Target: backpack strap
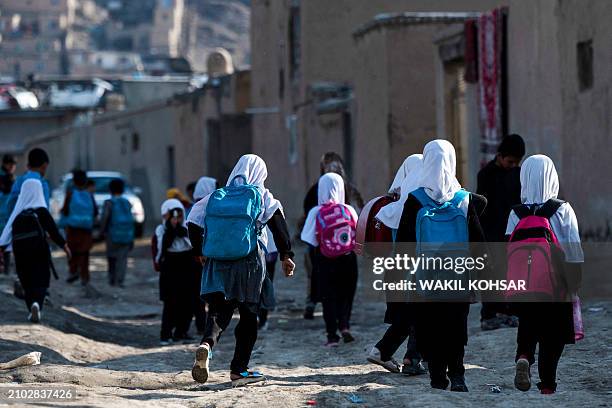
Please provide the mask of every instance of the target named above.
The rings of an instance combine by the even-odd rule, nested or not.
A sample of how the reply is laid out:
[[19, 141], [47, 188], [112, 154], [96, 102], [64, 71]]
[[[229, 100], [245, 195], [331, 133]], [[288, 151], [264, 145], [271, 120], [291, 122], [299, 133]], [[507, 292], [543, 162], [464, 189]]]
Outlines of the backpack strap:
[[546, 218], [550, 218], [557, 212], [561, 205], [565, 203], [565, 201], [558, 199], [554, 198], [550, 199], [538, 208], [532, 205], [521, 204], [512, 207], [512, 209], [515, 213], [519, 219], [521, 219], [531, 215], [535, 215]]
[[450, 201], [451, 205], [455, 206], [453, 207], [458, 207], [469, 194], [469, 192], [468, 191], [464, 189], [460, 189], [460, 190], [456, 192], [454, 196]]
[[536, 211], [536, 215], [549, 219], [557, 212], [561, 205], [565, 203], [565, 201], [556, 198], [552, 198], [545, 203]]
[[533, 215], [533, 210], [527, 205], [523, 204], [519, 204], [512, 207], [512, 209], [519, 219], [519, 220], [524, 218], [530, 215]]
[[436, 205], [434, 201], [427, 195], [423, 187], [421, 187], [409, 193], [412, 195], [418, 200], [423, 207], [428, 206], [434, 206]]
[[[45, 231], [35, 210], [33, 209], [29, 209], [25, 211], [29, 211], [36, 222], [38, 230], [37, 234], [46, 242], [47, 236]], [[53, 275], [56, 280], [59, 280], [59, 277], [54, 265], [51, 253], [49, 249], [48, 256], [49, 266]]]

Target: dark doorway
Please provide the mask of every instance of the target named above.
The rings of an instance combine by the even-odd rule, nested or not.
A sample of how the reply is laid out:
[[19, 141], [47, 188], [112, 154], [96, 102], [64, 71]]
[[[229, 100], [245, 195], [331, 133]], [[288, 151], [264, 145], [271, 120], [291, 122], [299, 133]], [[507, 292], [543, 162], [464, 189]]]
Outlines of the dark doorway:
[[207, 128], [209, 136], [208, 174], [218, 180], [220, 185], [224, 185], [230, 173], [240, 156], [253, 152], [251, 125], [251, 116], [244, 114], [238, 115], [222, 115], [220, 119], [212, 119], [207, 121]]

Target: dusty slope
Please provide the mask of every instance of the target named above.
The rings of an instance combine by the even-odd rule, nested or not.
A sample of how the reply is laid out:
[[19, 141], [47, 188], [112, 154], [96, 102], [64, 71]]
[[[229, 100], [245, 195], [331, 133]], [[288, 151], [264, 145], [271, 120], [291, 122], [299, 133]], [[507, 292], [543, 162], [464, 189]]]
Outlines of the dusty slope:
[[[0, 277], [0, 360], [8, 360], [30, 351], [42, 351], [42, 365], [0, 372], [0, 383], [55, 384], [74, 384], [80, 397], [72, 405], [109, 407], [120, 406], [201, 406], [228, 407], [232, 406], [303, 407], [307, 400], [315, 399], [318, 406], [352, 406], [347, 397], [357, 393], [365, 402], [362, 406], [506, 406], [572, 406], [595, 407], [609, 406], [612, 395], [609, 374], [612, 357], [610, 303], [585, 305], [586, 340], [567, 348], [560, 365], [559, 392], [550, 398], [541, 396], [534, 390], [523, 394], [512, 388], [514, 329], [506, 329], [484, 333], [478, 329], [478, 308], [473, 306], [470, 322], [471, 337], [466, 356], [467, 379], [471, 392], [467, 394], [432, 391], [425, 377], [409, 378], [389, 374], [365, 362], [363, 355], [385, 328], [381, 321], [384, 307], [357, 299], [355, 310], [354, 329], [358, 342], [332, 350], [323, 347], [323, 323], [320, 317], [311, 322], [301, 319], [301, 304], [304, 281], [300, 274], [293, 280], [278, 278], [277, 285], [280, 306], [273, 315], [270, 330], [260, 334], [251, 366], [265, 372], [269, 378], [266, 384], [243, 389], [231, 389], [228, 380], [228, 368], [233, 348], [233, 337], [230, 330], [215, 352], [210, 383], [203, 385], [194, 384], [189, 375], [194, 345], [179, 345], [163, 348], [157, 347], [160, 309], [157, 299], [156, 275], [151, 270], [146, 248], [140, 248], [131, 262], [127, 289], [117, 290], [105, 286], [104, 261], [100, 256], [94, 257], [94, 284], [101, 294], [98, 299], [85, 298], [80, 287], [66, 285], [63, 281], [53, 282], [52, 299], [54, 306], [45, 308], [43, 325], [25, 323], [25, 308], [21, 301], [9, 295], [12, 280]], [[502, 386], [502, 394], [491, 393], [487, 384], [496, 384]], [[64, 268], [62, 260], [57, 260], [60, 273]], [[588, 311], [593, 305], [604, 310]]]

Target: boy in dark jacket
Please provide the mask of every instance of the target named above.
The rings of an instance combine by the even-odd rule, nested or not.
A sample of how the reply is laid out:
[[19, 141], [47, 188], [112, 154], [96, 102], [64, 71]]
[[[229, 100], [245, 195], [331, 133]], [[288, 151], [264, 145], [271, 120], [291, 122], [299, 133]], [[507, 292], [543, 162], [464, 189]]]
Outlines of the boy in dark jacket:
[[[519, 165], [525, 153], [525, 145], [521, 136], [517, 134], [512, 134], [505, 137], [499, 146], [497, 156], [479, 171], [477, 182], [477, 193], [487, 198], [488, 204], [480, 218], [481, 223], [487, 241], [493, 243], [490, 249], [498, 253], [501, 247], [498, 243], [505, 242], [505, 234], [508, 217], [513, 206], [521, 203], [520, 169]], [[516, 327], [518, 322], [515, 317], [507, 315], [507, 307], [505, 303], [483, 301], [481, 312], [481, 330], [492, 330], [505, 326]], [[496, 270], [492, 271], [497, 279], [503, 279], [505, 254], [500, 253], [495, 256], [496, 262]]]

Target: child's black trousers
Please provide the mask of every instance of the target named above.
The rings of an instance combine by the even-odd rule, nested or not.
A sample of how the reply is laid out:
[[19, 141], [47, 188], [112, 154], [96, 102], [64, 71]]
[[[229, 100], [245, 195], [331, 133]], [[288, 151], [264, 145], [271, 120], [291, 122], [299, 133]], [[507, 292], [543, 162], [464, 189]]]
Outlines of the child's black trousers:
[[326, 327], [327, 336], [329, 340], [336, 339], [338, 336], [337, 331], [350, 330], [350, 321], [354, 296], [356, 291], [358, 272], [356, 255], [352, 252], [346, 255], [340, 256], [336, 258], [328, 258], [322, 255], [317, 248], [315, 252], [316, 261], [312, 268], [317, 268], [317, 274], [319, 278], [319, 293], [321, 297], [323, 308], [323, 315]]
[[222, 293], [207, 294], [208, 310], [206, 327], [204, 333], [201, 343], [207, 343], [211, 349], [217, 344], [222, 333], [226, 330], [230, 323], [235, 310], [238, 309], [240, 315], [240, 319], [234, 331], [236, 342], [234, 354], [230, 367], [231, 374], [239, 374], [247, 370], [253, 348], [257, 339], [258, 330], [257, 325], [257, 313], [245, 303], [241, 303], [235, 300], [226, 301]]

